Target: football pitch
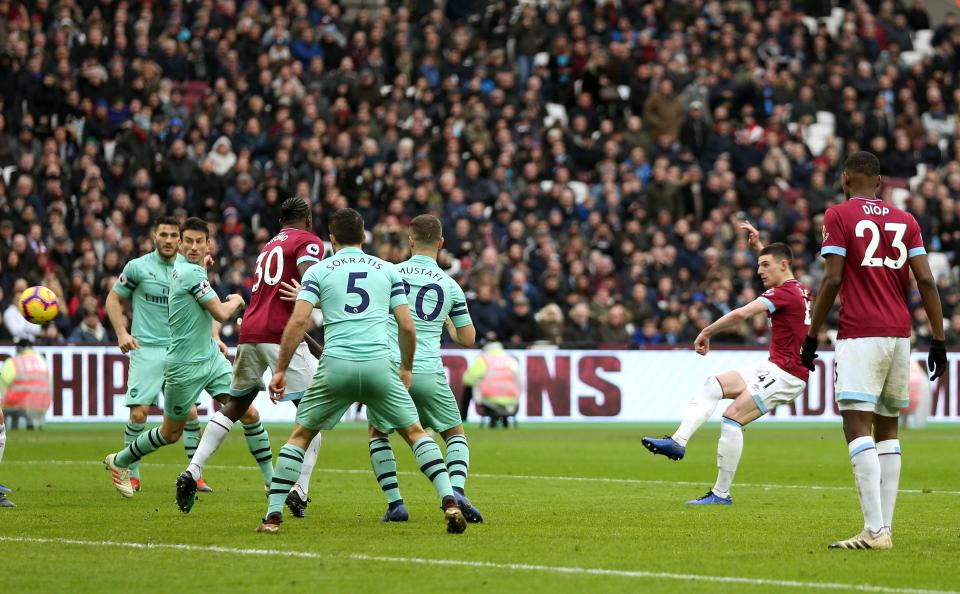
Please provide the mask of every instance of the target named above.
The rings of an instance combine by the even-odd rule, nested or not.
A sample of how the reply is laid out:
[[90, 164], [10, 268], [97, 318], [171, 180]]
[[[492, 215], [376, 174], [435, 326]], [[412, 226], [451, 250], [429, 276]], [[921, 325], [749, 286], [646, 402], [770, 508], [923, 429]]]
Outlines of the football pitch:
[[[745, 431], [745, 449], [733, 490], [733, 507], [687, 508], [682, 503], [705, 493], [714, 481], [717, 424], [707, 425], [693, 438], [681, 463], [650, 455], [640, 444], [641, 435], [668, 433], [667, 425], [585, 424], [522, 425], [518, 430], [467, 429], [472, 451], [467, 494], [487, 519], [461, 535], [448, 535], [432, 487], [417, 470], [408, 447], [396, 436], [391, 440], [398, 457], [401, 489], [412, 519], [406, 524], [379, 524], [386, 503], [369, 467], [364, 426], [352, 423], [325, 434], [311, 488], [312, 502], [303, 520], [286, 513], [279, 536], [254, 533], [266, 507], [260, 475], [237, 429], [211, 461], [204, 476], [216, 492], [201, 495], [189, 516], [179, 513], [174, 501], [174, 479], [187, 462], [182, 446], [176, 443], [147, 458], [142, 467], [143, 491], [130, 500], [121, 499], [99, 461], [122, 443], [122, 425], [49, 425], [42, 431], [10, 431], [0, 482], [12, 487], [17, 509], [0, 509], [0, 592], [388, 592], [738, 592], [881, 592], [901, 594], [960, 590], [960, 474], [957, 470], [958, 429], [944, 425], [902, 433], [903, 469], [892, 551], [829, 551], [826, 544], [859, 532], [861, 517], [841, 429], [835, 425], [758, 425]], [[275, 455], [289, 433], [289, 426], [269, 425]]]

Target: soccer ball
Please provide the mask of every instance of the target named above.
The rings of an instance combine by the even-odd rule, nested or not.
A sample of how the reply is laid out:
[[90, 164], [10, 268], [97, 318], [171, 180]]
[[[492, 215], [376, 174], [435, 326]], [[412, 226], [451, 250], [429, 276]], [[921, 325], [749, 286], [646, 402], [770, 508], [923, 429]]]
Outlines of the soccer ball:
[[59, 303], [56, 294], [51, 290], [43, 286], [35, 286], [27, 289], [19, 296], [19, 308], [21, 313], [26, 320], [35, 324], [42, 324], [51, 320], [57, 316], [59, 311]]

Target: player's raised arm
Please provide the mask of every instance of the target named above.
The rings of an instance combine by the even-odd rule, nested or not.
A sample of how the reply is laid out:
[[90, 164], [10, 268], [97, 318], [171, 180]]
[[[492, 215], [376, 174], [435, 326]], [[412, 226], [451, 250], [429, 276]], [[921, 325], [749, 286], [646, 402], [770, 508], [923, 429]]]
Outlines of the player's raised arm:
[[923, 307], [926, 313], [932, 334], [932, 338], [928, 358], [928, 369], [931, 373], [931, 380], [938, 378], [945, 372], [947, 365], [943, 324], [942, 308], [935, 280], [930, 267], [926, 253], [909, 258], [909, 262], [919, 290]]
[[769, 311], [769, 301], [762, 296], [749, 303], [726, 314], [702, 330], [694, 342], [695, 351], [701, 355], [706, 355], [710, 348], [710, 338], [716, 334], [732, 330], [754, 316]]
[[759, 231], [750, 223], [746, 221], [742, 221], [739, 225], [739, 229], [748, 233], [748, 244], [754, 251], [758, 253], [763, 250], [764, 246], [760, 238]]

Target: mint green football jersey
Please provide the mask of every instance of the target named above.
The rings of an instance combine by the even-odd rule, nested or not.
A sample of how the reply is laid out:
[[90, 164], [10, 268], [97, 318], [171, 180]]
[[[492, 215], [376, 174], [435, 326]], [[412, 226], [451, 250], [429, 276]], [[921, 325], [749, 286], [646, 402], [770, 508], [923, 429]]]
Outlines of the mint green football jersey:
[[309, 268], [302, 280], [302, 286], [297, 299], [307, 301], [315, 306], [319, 305], [323, 314], [324, 338], [324, 356], [340, 359], [363, 361], [391, 357], [388, 329], [388, 320], [393, 318], [392, 313], [394, 308], [406, 303], [402, 280], [393, 264], [366, 254], [359, 247], [342, 248], [333, 256]]
[[[416, 329], [417, 345], [413, 373], [427, 373], [442, 372], [440, 341], [445, 321], [449, 317], [457, 328], [472, 325], [472, 320], [467, 309], [465, 295], [457, 282], [444, 272], [432, 258], [425, 256], [414, 256], [396, 267], [403, 281], [407, 300]], [[390, 340], [395, 359], [399, 361], [398, 327], [395, 319], [391, 318], [389, 322]]]
[[[168, 292], [174, 263], [164, 261], [156, 250], [127, 263], [112, 290], [124, 299], [132, 299], [132, 316], [131, 333], [141, 346], [150, 347], [167, 347], [170, 342], [170, 333], [168, 321]], [[178, 259], [183, 257], [178, 254]]]
[[203, 267], [191, 263], [185, 259], [178, 259], [173, 268], [168, 299], [168, 320], [171, 339], [166, 358], [169, 363], [196, 363], [205, 361], [218, 354], [219, 350], [212, 336], [212, 315], [201, 305], [217, 296], [207, 278], [207, 272]]

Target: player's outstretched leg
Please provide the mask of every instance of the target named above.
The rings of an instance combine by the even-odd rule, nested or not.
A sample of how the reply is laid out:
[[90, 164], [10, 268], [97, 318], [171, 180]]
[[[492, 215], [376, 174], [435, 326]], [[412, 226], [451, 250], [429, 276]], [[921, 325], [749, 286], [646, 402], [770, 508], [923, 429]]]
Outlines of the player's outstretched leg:
[[262, 426], [257, 409], [251, 405], [247, 409], [241, 420], [243, 424], [244, 434], [249, 451], [257, 462], [261, 471], [265, 487], [270, 488], [273, 471], [273, 462], [272, 449], [268, 434]]
[[[198, 412], [195, 404], [191, 410], [184, 428], [183, 437], [184, 448], [188, 461], [193, 459], [199, 445], [201, 438], [201, 427]], [[202, 476], [196, 479], [197, 485], [197, 491], [204, 492], [213, 492], [213, 490], [204, 480]]]
[[[692, 398], [686, 409], [680, 426], [673, 435], [660, 438], [644, 437], [641, 442], [650, 452], [668, 457], [673, 460], [680, 460], [684, 457], [686, 444], [692, 436], [713, 413], [724, 395], [723, 380], [743, 382], [742, 378], [734, 372], [727, 372], [724, 376], [707, 378], [699, 394]], [[729, 390], [734, 394], [739, 394], [744, 388], [735, 391]], [[736, 377], [723, 377], [731, 374]]]
[[456, 427], [441, 433], [446, 443], [446, 449], [445, 460], [449, 475], [452, 489], [462, 512], [469, 523], [483, 523], [483, 517], [479, 510], [473, 506], [465, 494], [465, 485], [469, 468], [470, 454], [468, 442], [461, 424]]
[[[6, 443], [6, 435], [4, 419], [1, 411], [0, 414], [0, 463], [2, 460]], [[0, 507], [16, 507], [15, 504], [6, 497], [7, 492], [8, 493], [12, 491], [3, 485], [0, 485]]]
[[285, 503], [290, 510], [294, 517], [301, 518], [305, 517], [305, 511], [310, 501], [308, 494], [309, 485], [313, 469], [316, 463], [321, 443], [321, 433], [317, 433], [308, 446], [305, 451], [300, 473], [296, 483], [290, 490]]
[[108, 455], [104, 460], [104, 465], [111, 472], [113, 484], [122, 496], [129, 498], [133, 496], [133, 489], [130, 479], [129, 466], [143, 457], [170, 443], [174, 443], [179, 440], [182, 432], [184, 421], [172, 419], [165, 417], [161, 427], [154, 428], [141, 434], [134, 441], [117, 453]]
[[387, 499], [388, 507], [380, 521], [384, 523], [389, 522], [406, 522], [410, 518], [399, 490], [396, 459], [388, 438], [371, 426], [369, 430], [370, 437], [369, 448], [372, 469], [380, 487]]
[[268, 493], [268, 506], [267, 513], [256, 532], [278, 533], [282, 522], [282, 511], [288, 494], [300, 475], [304, 459], [305, 450], [319, 432], [306, 428], [299, 424], [295, 424], [293, 432], [289, 440], [280, 450]]
[[[129, 418], [124, 431], [124, 438], [123, 443], [125, 447], [130, 445], [134, 441], [144, 432], [149, 410], [147, 406], [136, 405], [129, 407]], [[140, 461], [133, 463], [130, 467], [130, 478], [134, 491], [140, 491]]]
[[417, 464], [421, 471], [432, 483], [441, 501], [441, 506], [444, 511], [448, 533], [462, 533], [466, 530], [467, 522], [457, 503], [451, 486], [448, 472], [439, 448], [432, 438], [425, 432], [418, 421], [412, 425], [398, 430], [411, 447], [416, 458]]

